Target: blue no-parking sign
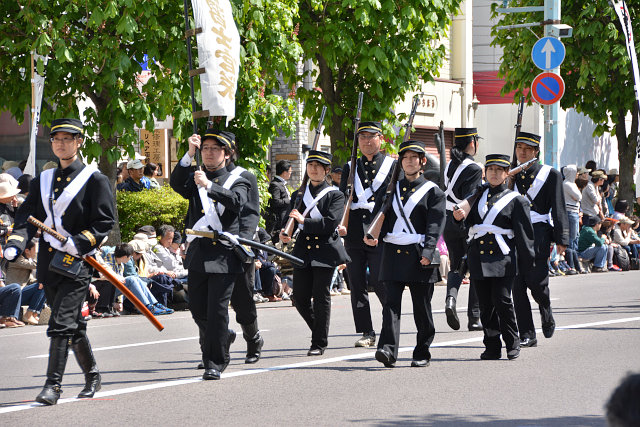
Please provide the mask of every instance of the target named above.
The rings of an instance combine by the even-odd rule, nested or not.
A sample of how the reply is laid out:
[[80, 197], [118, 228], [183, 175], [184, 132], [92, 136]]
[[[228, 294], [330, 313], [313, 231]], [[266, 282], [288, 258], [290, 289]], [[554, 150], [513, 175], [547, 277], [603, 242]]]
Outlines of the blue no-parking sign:
[[563, 44], [560, 40], [553, 37], [543, 37], [535, 43], [531, 54], [534, 64], [539, 68], [543, 70], [551, 70], [560, 66], [564, 60], [566, 52], [566, 50]]
[[535, 101], [542, 105], [550, 105], [560, 100], [564, 94], [565, 89], [565, 85], [562, 77], [556, 74], [548, 72], [543, 72], [535, 78], [531, 86], [531, 94]]

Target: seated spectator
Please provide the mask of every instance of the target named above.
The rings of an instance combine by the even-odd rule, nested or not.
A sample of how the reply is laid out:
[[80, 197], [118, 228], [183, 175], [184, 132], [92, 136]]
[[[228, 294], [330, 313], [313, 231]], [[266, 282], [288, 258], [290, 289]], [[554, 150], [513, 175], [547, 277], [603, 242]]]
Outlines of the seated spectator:
[[591, 180], [582, 191], [581, 209], [583, 213], [583, 224], [586, 216], [595, 217], [602, 219], [604, 219], [604, 215], [601, 206], [601, 196], [599, 190], [599, 188], [607, 177], [600, 171], [594, 171]]
[[614, 212], [613, 200], [617, 198], [618, 194], [619, 176], [619, 171], [615, 168], [611, 168], [606, 174], [608, 178], [606, 182], [607, 186], [604, 199], [609, 216], [612, 216]]
[[181, 259], [183, 263], [186, 256], [186, 251], [183, 243], [182, 242], [182, 237], [179, 231], [175, 231], [173, 240], [170, 247], [172, 254], [180, 259]]
[[44, 307], [46, 300], [44, 290], [42, 285], [38, 283], [34, 275], [37, 265], [37, 246], [34, 240], [30, 240], [26, 245], [24, 252], [13, 262], [6, 264], [5, 283], [17, 283], [21, 288], [21, 304], [29, 306], [23, 317], [24, 322], [31, 325], [37, 325], [39, 321], [39, 315]]
[[[124, 264], [129, 262], [136, 252], [133, 245], [124, 243], [113, 248], [109, 247], [102, 247], [100, 252], [103, 263], [113, 273], [154, 315], [169, 314], [173, 313], [173, 310], [166, 307], [155, 299], [147, 287], [146, 283], [136, 275], [125, 276], [125, 268]], [[142, 243], [135, 242], [137, 249], [141, 250]]]
[[614, 210], [614, 211], [611, 217], [614, 219], [619, 220], [624, 217], [625, 217], [629, 209], [629, 203], [625, 200], [619, 200], [615, 203]]
[[607, 254], [607, 266], [609, 271], [622, 271], [618, 266], [613, 264], [614, 250], [615, 247], [620, 246], [613, 242], [613, 238], [612, 234], [614, 225], [619, 221], [614, 220], [610, 218], [606, 218], [602, 221], [602, 225], [598, 233], [598, 235], [604, 239], [607, 246], [608, 253]]
[[7, 225], [14, 222], [18, 203], [17, 195], [21, 192], [18, 188], [18, 183], [12, 176], [2, 173], [4, 174], [0, 174], [0, 215], [3, 219], [3, 223]]
[[117, 185], [117, 189], [122, 191], [138, 192], [148, 188], [142, 183], [144, 164], [138, 159], [130, 160], [127, 164], [127, 172], [129, 177], [125, 179], [122, 183]]
[[21, 304], [21, 293], [20, 286], [16, 284], [5, 285], [4, 281], [0, 280], [0, 328], [13, 328], [25, 326], [25, 323], [18, 320]]
[[145, 165], [143, 174], [145, 178], [149, 181], [149, 189], [155, 189], [160, 188], [160, 184], [158, 182], [156, 178], [158, 170], [158, 165], [154, 163], [150, 162]]
[[183, 267], [182, 259], [177, 257], [171, 250], [171, 246], [173, 242], [175, 231], [174, 227], [170, 225], [161, 225], [158, 229], [159, 239], [157, 243], [153, 246], [152, 251], [161, 261], [162, 265], [166, 270], [175, 274], [175, 278], [182, 279], [187, 279], [188, 271]]
[[625, 216], [620, 219], [613, 229], [613, 241], [618, 244], [626, 250], [632, 258], [638, 258], [640, 246], [640, 241], [630, 228], [635, 222]]
[[605, 239], [598, 236], [597, 233], [601, 228], [602, 222], [598, 217], [593, 217], [589, 216], [584, 220], [584, 224], [580, 232], [578, 244], [578, 256], [585, 260], [593, 261], [594, 265], [593, 272], [603, 272], [607, 271], [606, 265], [608, 248], [605, 243]]
[[17, 181], [18, 181], [18, 188], [20, 192], [17, 196], [20, 205], [26, 198], [29, 192], [30, 184], [34, 176], [28, 174], [24, 174], [19, 177]]
[[577, 187], [580, 192], [584, 189], [590, 180], [590, 174], [591, 170], [584, 167], [580, 167], [577, 171], [577, 176], [575, 182]]

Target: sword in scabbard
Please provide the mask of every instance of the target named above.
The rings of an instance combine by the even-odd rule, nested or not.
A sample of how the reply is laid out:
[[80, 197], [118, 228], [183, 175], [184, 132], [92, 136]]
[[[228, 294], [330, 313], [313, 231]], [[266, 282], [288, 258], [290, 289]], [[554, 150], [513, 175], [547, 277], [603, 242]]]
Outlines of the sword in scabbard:
[[234, 235], [230, 236], [216, 231], [198, 230], [186, 229], [185, 232], [188, 235], [198, 236], [227, 242], [236, 245], [244, 245], [267, 252], [288, 260], [293, 264], [300, 267], [304, 266], [304, 261], [299, 258], [270, 246], [251, 240], [242, 238]]
[[[157, 319], [137, 297], [123, 284], [119, 281], [117, 277], [102, 265], [92, 256], [88, 255], [80, 257], [99, 272], [111, 283], [124, 294], [126, 298], [130, 300], [134, 305], [153, 325], [158, 331], [162, 331], [164, 327]], [[64, 244], [69, 239], [32, 216], [27, 219], [28, 222], [54, 238]]]

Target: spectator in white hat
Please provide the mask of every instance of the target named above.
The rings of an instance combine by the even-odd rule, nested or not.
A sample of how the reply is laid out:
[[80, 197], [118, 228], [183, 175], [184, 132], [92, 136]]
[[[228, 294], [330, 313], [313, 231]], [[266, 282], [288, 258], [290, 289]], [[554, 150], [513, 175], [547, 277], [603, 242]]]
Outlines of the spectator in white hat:
[[122, 183], [117, 186], [117, 190], [125, 191], [138, 192], [147, 189], [142, 181], [144, 169], [144, 165], [140, 159], [130, 160], [127, 164], [127, 170], [129, 177]]

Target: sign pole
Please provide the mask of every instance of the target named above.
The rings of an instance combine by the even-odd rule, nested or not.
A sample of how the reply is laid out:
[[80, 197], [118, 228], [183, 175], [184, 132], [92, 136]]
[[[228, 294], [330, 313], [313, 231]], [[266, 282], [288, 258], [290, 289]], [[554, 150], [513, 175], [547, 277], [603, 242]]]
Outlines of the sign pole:
[[[544, 107], [544, 163], [555, 168], [558, 168], [558, 142], [559, 136], [558, 123], [559, 101]], [[544, 13], [544, 20], [548, 22], [551, 21], [560, 21], [561, 17], [561, 0], [545, 0]], [[545, 27], [545, 36], [550, 37], [554, 37], [551, 25], [547, 24]], [[560, 69], [557, 67], [549, 72], [560, 75]]]

